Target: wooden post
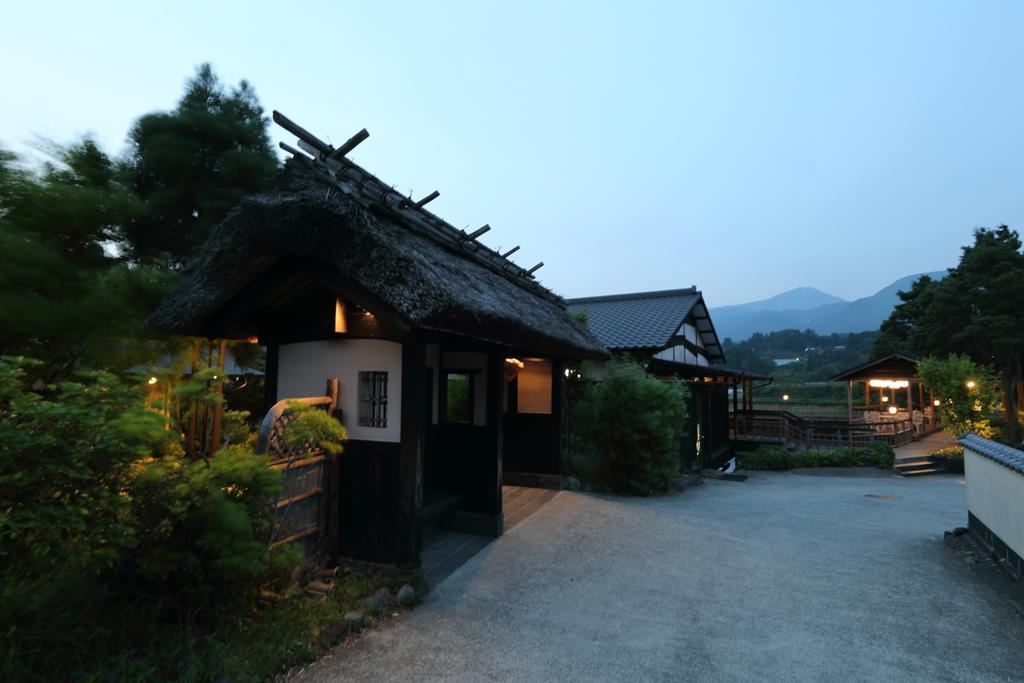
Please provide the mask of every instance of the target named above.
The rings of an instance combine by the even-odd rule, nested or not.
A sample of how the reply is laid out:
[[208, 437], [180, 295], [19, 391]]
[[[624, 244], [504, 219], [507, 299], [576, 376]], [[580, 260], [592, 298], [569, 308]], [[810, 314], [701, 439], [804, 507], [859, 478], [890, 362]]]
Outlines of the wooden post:
[[419, 540], [416, 525], [416, 516], [421, 504], [422, 488], [422, 463], [425, 426], [423, 422], [424, 411], [421, 406], [424, 394], [423, 387], [426, 350], [422, 341], [410, 337], [402, 346], [400, 454], [399, 469], [399, 496], [395, 556], [399, 563], [419, 564]]
[[[189, 415], [186, 436], [185, 451], [188, 456], [194, 458], [197, 454], [196, 446], [197, 418], [197, 402], [193, 399], [189, 404]], [[195, 340], [193, 344], [191, 355], [191, 370], [190, 381], [194, 378], [199, 369], [200, 359], [200, 353], [199, 340]]]
[[[336, 455], [331, 455], [328, 460], [327, 514], [326, 549], [328, 555], [332, 560], [336, 560], [340, 553], [340, 536], [341, 532], [340, 519], [340, 492], [341, 488], [340, 457]], [[329, 378], [326, 384], [326, 395], [331, 398], [331, 403], [328, 407], [328, 413], [341, 421], [341, 413], [338, 407], [340, 399], [340, 380], [336, 378]]]
[[486, 418], [486, 425], [488, 440], [494, 450], [493, 473], [488, 513], [495, 515], [493, 534], [498, 535], [502, 534], [504, 524], [502, 487], [503, 481], [503, 466], [504, 414], [502, 404], [502, 391], [504, 387], [504, 354], [492, 351], [487, 354]]
[[865, 380], [865, 409], [869, 409], [871, 404], [870, 387], [870, 382], [867, 380]]
[[269, 340], [266, 344], [266, 365], [264, 377], [264, 403], [263, 412], [265, 413], [270, 410], [277, 401], [279, 360], [279, 345]]
[[227, 352], [227, 344], [226, 340], [220, 340], [218, 348], [217, 374], [215, 380], [215, 393], [222, 399], [215, 407], [211, 432], [211, 438], [207, 454], [212, 455], [220, 449], [221, 445], [221, 438], [223, 407], [225, 360], [225, 356]]
[[848, 423], [852, 423], [853, 419], [853, 397], [852, 399], [853, 392], [852, 387], [853, 381], [848, 379], [848, 390], [847, 394], [848, 404]]

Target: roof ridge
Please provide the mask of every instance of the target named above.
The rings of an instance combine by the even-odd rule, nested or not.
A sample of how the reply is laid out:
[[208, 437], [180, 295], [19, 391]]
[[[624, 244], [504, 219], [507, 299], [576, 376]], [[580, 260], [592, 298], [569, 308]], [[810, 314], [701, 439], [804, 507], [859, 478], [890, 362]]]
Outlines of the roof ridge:
[[[544, 264], [542, 262], [528, 270], [508, 258], [512, 251], [505, 254], [480, 242], [476, 238], [482, 232], [466, 233], [425, 208], [425, 202], [415, 202], [382, 181], [374, 174], [331, 148], [275, 111], [274, 121], [300, 138], [301, 151], [281, 143], [282, 148], [292, 154], [292, 160], [300, 162], [321, 182], [362, 201], [368, 206], [383, 210], [391, 215], [392, 220], [404, 220], [407, 226], [416, 223], [427, 238], [456, 255], [477, 262], [524, 290], [561, 305], [565, 304], [564, 298], [538, 281], [532, 273]], [[318, 145], [302, 144], [308, 138]], [[306, 156], [303, 151], [314, 156]], [[318, 150], [317, 145], [325, 147]]]
[[702, 295], [701, 291], [696, 289], [696, 285], [689, 288], [681, 289], [657, 290], [642, 292], [604, 295], [585, 297], [569, 298], [565, 299], [568, 304], [599, 303], [598, 302], [638, 299], [668, 298], [676, 296], [689, 295]]

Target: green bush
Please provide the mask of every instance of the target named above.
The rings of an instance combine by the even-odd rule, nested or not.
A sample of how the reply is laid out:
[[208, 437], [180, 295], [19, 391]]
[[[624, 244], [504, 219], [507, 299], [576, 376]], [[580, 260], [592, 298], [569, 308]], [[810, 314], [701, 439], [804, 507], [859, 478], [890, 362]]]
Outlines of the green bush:
[[738, 459], [741, 469], [773, 471], [790, 469], [792, 452], [781, 446], [761, 446], [749, 454], [741, 454]]
[[843, 447], [833, 450], [808, 450], [795, 452], [779, 445], [761, 446], [750, 453], [739, 455], [738, 460], [740, 469], [753, 470], [775, 471], [799, 468], [834, 467], [875, 467], [885, 469], [892, 468], [894, 464], [894, 451], [889, 444], [882, 442], [874, 442], [865, 448]]
[[652, 376], [640, 365], [628, 360], [614, 360], [606, 364], [604, 379], [586, 384], [572, 409], [574, 440], [584, 452], [594, 454], [597, 459], [597, 486], [604, 485], [616, 491], [638, 495], [648, 495], [667, 490], [668, 485], [679, 473], [680, 448], [686, 420], [685, 391], [681, 383], [676, 381], [664, 382]]
[[[89, 373], [53, 386], [32, 389], [28, 380], [37, 361], [0, 357], [0, 643], [0, 679], [176, 678], [190, 663], [196, 648], [253, 610], [257, 589], [283, 583], [296, 563], [298, 551], [288, 546], [268, 549], [274, 521], [269, 500], [282, 490], [282, 475], [244, 445], [251, 442], [232, 415], [231, 430], [240, 445], [223, 448], [208, 458], [184, 458], [181, 435], [169, 428], [166, 417], [145, 407], [143, 384], [125, 382], [106, 372]], [[293, 443], [315, 442], [331, 453], [340, 452], [346, 436], [343, 427], [324, 412], [297, 407], [286, 438]]]

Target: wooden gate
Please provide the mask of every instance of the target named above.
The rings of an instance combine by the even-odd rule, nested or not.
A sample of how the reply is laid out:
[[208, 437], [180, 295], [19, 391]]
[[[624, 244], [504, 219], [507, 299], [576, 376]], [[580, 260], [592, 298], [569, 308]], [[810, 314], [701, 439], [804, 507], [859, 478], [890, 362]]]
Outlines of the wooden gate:
[[328, 382], [328, 396], [284, 400], [277, 403], [269, 410], [262, 423], [256, 447], [256, 453], [269, 455], [271, 468], [282, 471], [284, 476], [283, 490], [272, 503], [278, 522], [268, 543], [272, 547], [289, 543], [300, 544], [305, 561], [313, 563], [335, 554], [335, 540], [338, 528], [337, 511], [337, 499], [339, 487], [337, 458], [330, 455], [316, 444], [306, 444], [296, 447], [289, 446], [283, 437], [294, 417], [288, 411], [289, 406], [296, 403], [320, 407], [329, 412], [334, 412], [338, 394], [337, 379]]

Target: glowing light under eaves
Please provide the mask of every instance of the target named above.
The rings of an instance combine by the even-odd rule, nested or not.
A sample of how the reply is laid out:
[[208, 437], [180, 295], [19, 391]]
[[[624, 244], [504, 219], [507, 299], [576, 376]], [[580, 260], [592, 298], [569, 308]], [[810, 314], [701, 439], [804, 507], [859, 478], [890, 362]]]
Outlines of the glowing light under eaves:
[[909, 381], [905, 380], [895, 380], [873, 379], [869, 381], [869, 386], [876, 388], [900, 389], [909, 387]]

